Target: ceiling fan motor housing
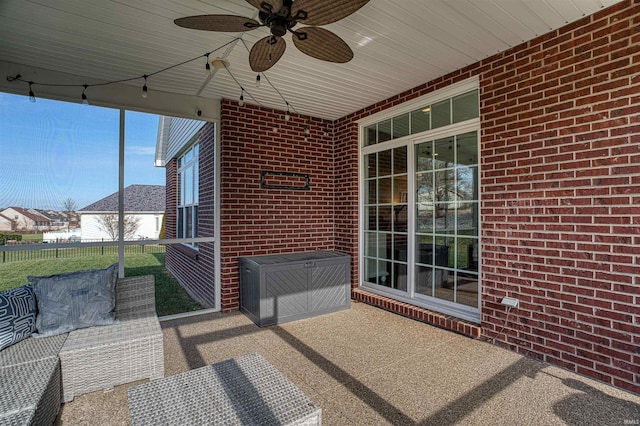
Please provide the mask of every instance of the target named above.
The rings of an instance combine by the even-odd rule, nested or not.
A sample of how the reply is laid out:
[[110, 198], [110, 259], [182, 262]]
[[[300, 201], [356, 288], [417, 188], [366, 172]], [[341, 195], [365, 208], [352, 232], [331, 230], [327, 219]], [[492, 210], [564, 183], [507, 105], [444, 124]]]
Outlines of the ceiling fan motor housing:
[[278, 36], [284, 36], [287, 32], [288, 28], [290, 28], [289, 24], [286, 18], [281, 17], [276, 15], [268, 24], [272, 34]]
[[[292, 1], [290, 0], [283, 1], [281, 9], [277, 11], [273, 10], [269, 12], [263, 10], [259, 12], [259, 20], [270, 29], [272, 35], [281, 37], [285, 35], [287, 31], [294, 27], [297, 23], [295, 19], [291, 17], [291, 11]], [[265, 2], [263, 4], [263, 9], [270, 9], [270, 7], [266, 7]]]

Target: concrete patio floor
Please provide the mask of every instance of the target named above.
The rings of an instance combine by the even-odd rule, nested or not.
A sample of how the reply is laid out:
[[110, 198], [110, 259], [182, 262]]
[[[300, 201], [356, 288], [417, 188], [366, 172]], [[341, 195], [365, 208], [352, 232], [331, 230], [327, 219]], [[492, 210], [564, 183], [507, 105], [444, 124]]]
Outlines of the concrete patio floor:
[[[552, 425], [556, 424], [599, 425], [640, 424], [640, 397], [570, 372], [530, 359], [481, 341], [474, 340], [359, 303], [353, 303], [349, 310], [267, 328], [259, 328], [241, 313], [203, 315], [163, 322], [166, 376], [252, 352], [259, 352], [321, 407], [323, 425], [440, 425], [459, 424], [482, 425]], [[125, 425], [130, 423], [126, 394], [128, 387], [137, 383], [84, 395], [63, 406], [57, 424]]]

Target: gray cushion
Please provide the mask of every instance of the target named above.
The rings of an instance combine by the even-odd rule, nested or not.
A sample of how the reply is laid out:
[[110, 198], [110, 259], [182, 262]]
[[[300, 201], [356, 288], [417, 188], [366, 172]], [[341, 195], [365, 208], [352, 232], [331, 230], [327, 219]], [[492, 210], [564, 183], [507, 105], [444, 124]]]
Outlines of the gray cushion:
[[36, 313], [36, 301], [33, 288], [29, 284], [0, 293], [0, 350], [29, 337], [35, 331]]
[[117, 263], [105, 269], [95, 270], [86, 270], [44, 277], [27, 277], [34, 287], [38, 308], [36, 327], [38, 332], [35, 337], [52, 336], [72, 331], [76, 329], [99, 325], [107, 325], [115, 323], [115, 285], [117, 277]]

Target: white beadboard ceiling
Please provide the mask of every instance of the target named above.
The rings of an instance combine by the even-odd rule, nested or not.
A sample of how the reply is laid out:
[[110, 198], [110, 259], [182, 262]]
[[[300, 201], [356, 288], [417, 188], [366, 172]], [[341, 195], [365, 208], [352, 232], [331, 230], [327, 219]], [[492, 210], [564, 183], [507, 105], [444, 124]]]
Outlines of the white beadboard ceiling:
[[[265, 74], [297, 112], [333, 120], [543, 34], [614, 4], [619, 0], [372, 0], [354, 14], [336, 23], [324, 26], [344, 39], [354, 52], [354, 59], [346, 64], [325, 63], [300, 53], [292, 43], [290, 35], [285, 36], [287, 49], [282, 59]], [[89, 80], [111, 81], [141, 76], [201, 55], [232, 41], [238, 35], [185, 29], [174, 25], [173, 20], [180, 17], [199, 14], [236, 14], [254, 18], [256, 10], [244, 0], [0, 0], [0, 60], [28, 67], [33, 67], [80, 76]], [[225, 69], [218, 71], [209, 82], [204, 68], [205, 57], [148, 78], [149, 100], [156, 91], [214, 99], [226, 98], [237, 99], [241, 91]], [[280, 109], [286, 108], [280, 96], [263, 80], [259, 89], [255, 85], [255, 73], [249, 68], [247, 47], [268, 34], [268, 29], [261, 28], [241, 34], [242, 40], [231, 44], [210, 57], [225, 56], [230, 62], [230, 70], [247, 91], [246, 101]], [[138, 91], [142, 85], [142, 79], [127, 83]]]

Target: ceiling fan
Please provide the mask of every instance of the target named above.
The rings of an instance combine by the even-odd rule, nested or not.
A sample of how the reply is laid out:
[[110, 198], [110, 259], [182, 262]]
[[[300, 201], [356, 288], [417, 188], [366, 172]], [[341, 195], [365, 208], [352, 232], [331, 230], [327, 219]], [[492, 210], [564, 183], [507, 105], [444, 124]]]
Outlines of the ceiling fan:
[[[289, 31], [292, 35], [293, 44], [302, 52], [317, 59], [337, 63], [345, 63], [353, 59], [353, 51], [339, 36], [319, 26], [333, 23], [350, 15], [366, 4], [370, 0], [245, 0], [259, 10], [258, 21], [241, 16], [231, 15], [195, 15], [176, 19], [173, 23], [184, 28], [223, 32], [243, 32], [262, 27], [270, 28], [271, 35], [263, 38], [254, 44], [250, 51], [249, 62], [253, 72], [263, 72], [272, 67], [282, 56], [286, 48], [286, 43], [282, 37]], [[308, 25], [297, 29], [293, 29], [298, 23]]]

